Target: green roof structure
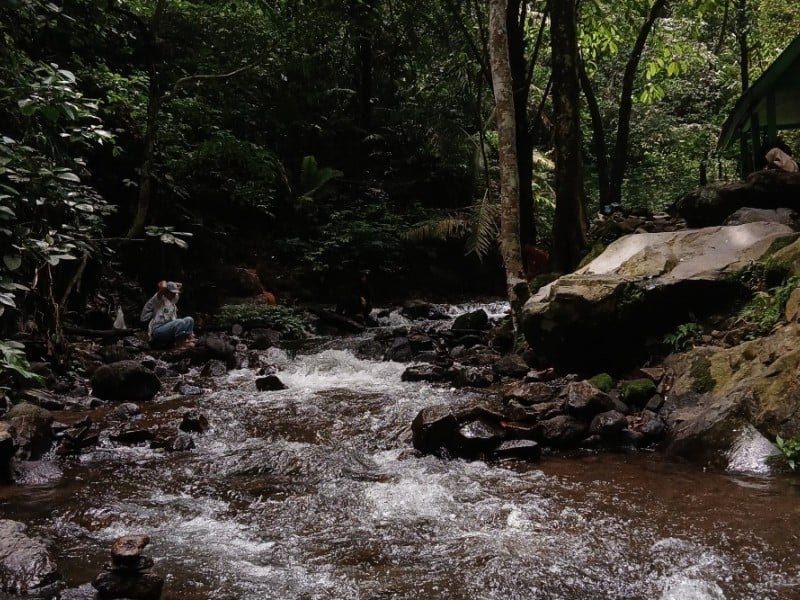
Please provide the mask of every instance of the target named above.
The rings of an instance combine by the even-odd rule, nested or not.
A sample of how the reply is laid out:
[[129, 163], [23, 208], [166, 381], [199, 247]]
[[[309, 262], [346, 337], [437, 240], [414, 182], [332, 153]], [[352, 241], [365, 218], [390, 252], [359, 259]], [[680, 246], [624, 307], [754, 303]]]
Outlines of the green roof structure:
[[778, 130], [795, 129], [800, 128], [800, 36], [799, 34], [753, 84], [742, 94], [731, 113], [723, 125], [718, 142], [717, 149], [720, 153], [738, 142], [743, 174], [755, 169], [763, 157], [759, 156], [764, 141], [777, 141]]

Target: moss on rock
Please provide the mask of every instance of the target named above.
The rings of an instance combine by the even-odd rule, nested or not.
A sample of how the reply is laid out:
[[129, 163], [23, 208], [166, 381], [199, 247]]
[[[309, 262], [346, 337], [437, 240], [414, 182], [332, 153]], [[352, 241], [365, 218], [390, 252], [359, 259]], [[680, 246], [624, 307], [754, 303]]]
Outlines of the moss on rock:
[[656, 385], [652, 380], [645, 378], [641, 378], [623, 382], [620, 384], [621, 398], [624, 402], [635, 405], [641, 405], [647, 402], [653, 395], [656, 391]]
[[613, 388], [614, 382], [611, 376], [607, 373], [599, 373], [588, 380], [591, 384], [600, 390], [604, 392], [609, 392]]

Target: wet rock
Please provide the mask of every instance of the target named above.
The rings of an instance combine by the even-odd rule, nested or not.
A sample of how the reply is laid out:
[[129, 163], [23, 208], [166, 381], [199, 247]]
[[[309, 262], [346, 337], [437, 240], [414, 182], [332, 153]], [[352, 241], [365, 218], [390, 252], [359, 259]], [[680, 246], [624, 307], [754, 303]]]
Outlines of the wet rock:
[[103, 346], [99, 351], [100, 357], [105, 364], [110, 364], [131, 359], [131, 353], [125, 346], [113, 344], [115, 345], [111, 345]]
[[53, 418], [49, 411], [29, 403], [20, 403], [12, 407], [4, 416], [4, 420], [12, 426], [14, 431], [14, 444], [17, 449], [16, 456], [23, 460], [37, 460], [48, 451], [54, 438], [51, 426], [53, 422]]
[[148, 400], [154, 397], [162, 385], [155, 373], [137, 361], [128, 360], [101, 366], [93, 375], [91, 381], [93, 395], [105, 400]]
[[408, 334], [408, 341], [414, 353], [429, 351], [434, 349], [434, 341], [429, 335], [418, 332]]
[[59, 586], [61, 578], [57, 571], [56, 566], [44, 544], [27, 536], [25, 525], [15, 521], [0, 519], [0, 592], [13, 594], [37, 596], [49, 590], [55, 591]]
[[411, 319], [440, 320], [447, 320], [451, 318], [437, 306], [430, 303], [418, 300], [411, 300], [404, 302], [401, 311], [403, 315]]
[[255, 329], [250, 332], [251, 338], [249, 345], [249, 347], [256, 350], [266, 350], [278, 344], [281, 336], [279, 332], [271, 329]]
[[447, 380], [447, 370], [442, 366], [424, 363], [425, 364], [414, 365], [407, 368], [401, 376], [401, 381], [420, 381], [435, 382], [439, 383]]
[[512, 459], [535, 460], [541, 457], [541, 447], [537, 442], [529, 439], [504, 440], [493, 452], [493, 457], [497, 459]]
[[226, 364], [220, 360], [213, 359], [208, 361], [201, 370], [201, 375], [205, 377], [222, 377], [226, 375], [228, 370]]
[[512, 353], [502, 356], [494, 365], [495, 370], [499, 375], [514, 378], [520, 378], [525, 376], [530, 369], [529, 367], [522, 357], [517, 354]]
[[549, 446], [558, 447], [567, 447], [574, 446], [587, 435], [588, 427], [586, 423], [571, 416], [565, 415], [560, 415], [555, 417], [539, 422], [536, 428], [537, 440]]
[[496, 381], [496, 375], [493, 369], [490, 367], [469, 366], [456, 364], [449, 369], [449, 374], [452, 384], [457, 387], [486, 387], [492, 384]]
[[564, 414], [564, 402], [560, 400], [553, 400], [532, 405], [525, 410], [529, 417], [537, 421], [543, 421]]
[[163, 578], [147, 571], [154, 565], [153, 560], [141, 554], [144, 548], [150, 541], [149, 537], [145, 535], [132, 535], [119, 538], [112, 544], [112, 563], [108, 566], [106, 571], [100, 574], [92, 581], [92, 585], [97, 591], [96, 599], [160, 600], [164, 582]]
[[209, 357], [224, 361], [227, 366], [232, 368], [236, 362], [236, 344], [230, 337], [225, 334], [212, 332], [205, 335], [201, 338], [200, 343], [206, 350]]
[[63, 401], [57, 398], [51, 393], [42, 389], [29, 388], [23, 391], [21, 395], [21, 399], [44, 409], [52, 411], [63, 410], [65, 405]]
[[149, 536], [145, 535], [129, 535], [118, 538], [114, 541], [111, 548], [112, 563], [117, 566], [135, 566], [141, 556], [143, 549], [149, 544], [150, 540]]
[[666, 430], [666, 426], [663, 420], [655, 413], [648, 410], [642, 411], [635, 429], [643, 434], [650, 440], [658, 440], [663, 436]]
[[468, 333], [468, 334], [457, 337], [453, 342], [456, 348], [461, 348], [468, 349], [481, 344], [484, 341], [482, 336], [477, 333]]
[[645, 409], [654, 412], [658, 412], [664, 404], [665, 401], [663, 396], [657, 393], [652, 396], [645, 406]]
[[439, 453], [441, 449], [446, 447], [459, 424], [450, 406], [444, 405], [437, 405], [422, 409], [412, 422], [412, 442], [414, 447], [422, 453]]
[[465, 422], [458, 427], [449, 441], [448, 448], [454, 455], [465, 458], [475, 458], [492, 452], [505, 438], [505, 431], [496, 424], [486, 419], [476, 419]]
[[203, 433], [209, 429], [209, 423], [206, 417], [197, 411], [189, 411], [184, 414], [181, 422], [179, 426], [180, 431], [191, 432]]
[[259, 391], [277, 391], [287, 389], [287, 386], [275, 375], [266, 375], [268, 376], [257, 378], [255, 381], [256, 389]]
[[410, 361], [413, 355], [412, 347], [408, 338], [406, 337], [399, 337], [394, 340], [389, 347], [384, 357], [385, 360], [400, 362]]
[[8, 484], [12, 481], [11, 472], [11, 460], [14, 455], [16, 449], [14, 445], [14, 433], [11, 429], [11, 424], [0, 422], [0, 485]]
[[115, 420], [127, 420], [132, 418], [141, 414], [141, 409], [139, 405], [131, 402], [125, 402], [114, 408], [114, 410], [109, 413], [109, 417]]
[[174, 390], [181, 395], [185, 396], [200, 395], [203, 393], [203, 389], [201, 387], [189, 384], [185, 382], [180, 382], [175, 386]]
[[599, 413], [614, 409], [614, 404], [612, 399], [589, 382], [585, 381], [570, 382], [562, 393], [565, 398], [565, 408], [568, 414], [578, 419], [584, 419], [589, 420]]
[[595, 415], [592, 420], [589, 429], [590, 434], [594, 435], [598, 435], [605, 438], [614, 436], [628, 427], [628, 421], [625, 415], [615, 410], [612, 410]]
[[556, 393], [556, 389], [548, 384], [541, 382], [535, 382], [531, 383], [525, 382], [513, 382], [504, 387], [502, 391], [503, 399], [507, 401], [515, 400], [524, 405], [530, 405], [550, 401]]
[[150, 444], [150, 449], [162, 449], [168, 452], [178, 452], [192, 450], [195, 446], [194, 438], [186, 433], [181, 433], [176, 435], [157, 436]]
[[72, 427], [64, 431], [61, 436], [61, 443], [57, 450], [57, 454], [62, 455], [79, 454], [81, 450], [88, 447], [97, 445], [99, 438], [100, 428], [87, 417]]
[[484, 309], [478, 309], [478, 310], [463, 314], [457, 317], [454, 321], [451, 328], [453, 330], [467, 330], [480, 331], [486, 328], [489, 320], [488, 315]]

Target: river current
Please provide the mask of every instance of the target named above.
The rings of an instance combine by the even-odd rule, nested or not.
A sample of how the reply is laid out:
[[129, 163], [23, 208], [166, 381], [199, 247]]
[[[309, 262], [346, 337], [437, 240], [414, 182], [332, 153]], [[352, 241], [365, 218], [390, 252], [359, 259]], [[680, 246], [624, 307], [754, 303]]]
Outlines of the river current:
[[166, 578], [164, 599], [559, 599], [800, 599], [800, 480], [786, 475], [762, 476], [705, 470], [700, 466], [670, 462], [657, 453], [545, 455], [538, 463], [513, 461], [491, 464], [415, 456], [411, 447], [410, 422], [423, 407], [468, 396], [473, 392], [401, 380], [406, 364], [360, 360], [346, 344], [321, 340], [296, 353], [274, 348], [263, 353], [288, 389], [275, 392], [256, 392], [254, 368], [233, 371], [200, 397], [158, 396], [147, 411], [178, 419], [190, 407], [207, 416], [212, 429], [195, 437], [196, 447], [188, 452], [167, 453], [142, 446], [121, 446], [103, 439], [99, 449], [78, 458], [43, 463], [27, 480], [0, 490], [0, 517], [26, 522], [30, 532], [48, 540], [67, 583], [62, 599], [91, 599], [90, 582], [108, 560], [111, 541], [124, 534], [143, 533], [153, 540], [144, 552], [155, 560], [154, 572]]

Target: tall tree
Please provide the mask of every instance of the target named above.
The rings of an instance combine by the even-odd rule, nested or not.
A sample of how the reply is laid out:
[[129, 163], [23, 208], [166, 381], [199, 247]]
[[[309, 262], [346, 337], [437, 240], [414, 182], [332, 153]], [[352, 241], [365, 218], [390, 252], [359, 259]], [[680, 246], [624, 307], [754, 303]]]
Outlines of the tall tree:
[[490, 0], [489, 28], [489, 45], [491, 70], [496, 109], [499, 146], [500, 181], [501, 193], [501, 220], [500, 243], [505, 270], [508, 295], [512, 305], [512, 315], [522, 299], [517, 297], [518, 284], [522, 279], [522, 263], [519, 230], [519, 181], [517, 157], [517, 142], [514, 97], [508, 46], [507, 20], [508, 0]]
[[551, 257], [554, 270], [560, 272], [569, 272], [577, 266], [586, 240], [585, 209], [585, 197], [582, 168], [580, 113], [580, 88], [579, 84], [576, 0], [555, 0], [550, 3], [552, 60], [552, 94], [555, 125], [555, 182], [556, 204], [553, 228], [553, 241]]

